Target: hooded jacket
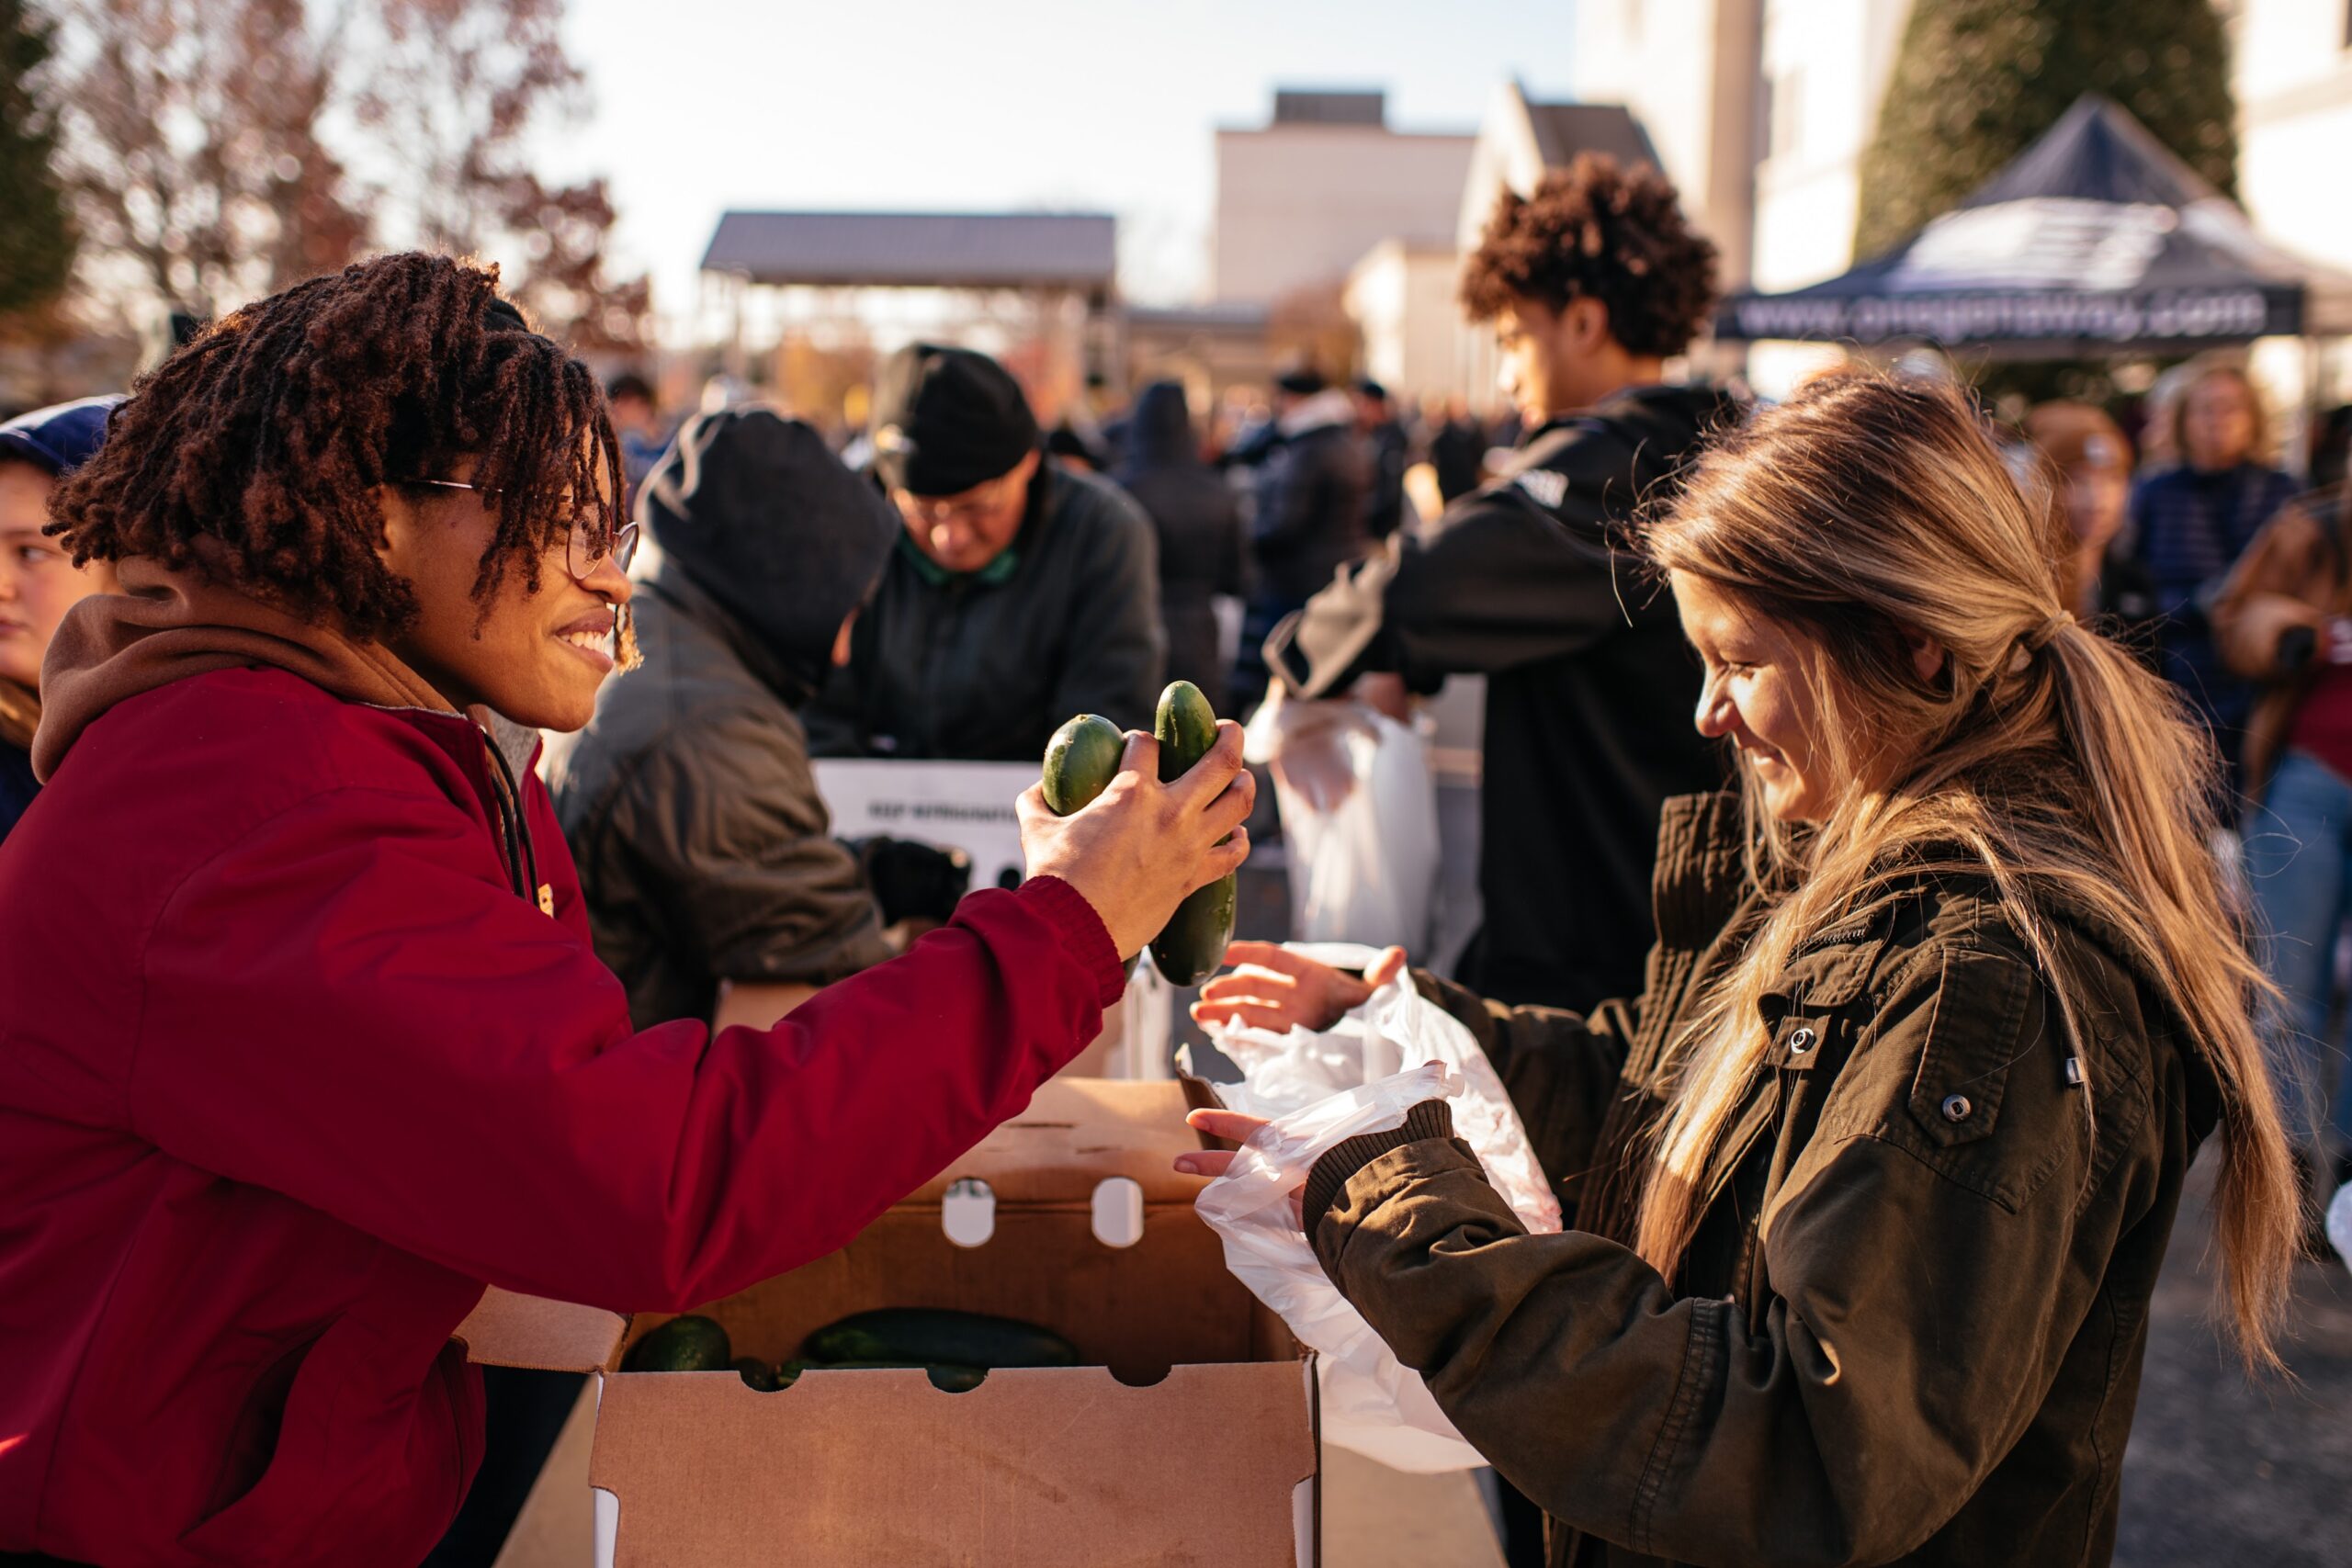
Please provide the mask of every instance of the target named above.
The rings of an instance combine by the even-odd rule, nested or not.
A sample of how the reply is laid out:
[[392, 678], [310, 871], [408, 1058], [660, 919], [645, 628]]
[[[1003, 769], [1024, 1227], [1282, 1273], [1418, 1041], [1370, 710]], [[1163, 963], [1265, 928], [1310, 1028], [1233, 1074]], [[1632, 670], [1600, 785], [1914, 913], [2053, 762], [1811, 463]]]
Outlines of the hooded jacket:
[[1371, 452], [1354, 429], [1355, 407], [1345, 389], [1329, 388], [1303, 400], [1278, 420], [1279, 443], [1268, 459], [1250, 532], [1257, 570], [1256, 598], [1286, 613], [1331, 581], [1333, 572], [1363, 553], [1366, 540], [1366, 516], [1373, 474]]
[[[90, 458], [101, 446], [112, 411], [123, 399], [110, 393], [36, 410], [0, 424], [0, 460], [18, 460], [55, 478], [70, 472]], [[40, 714], [38, 692], [0, 677], [0, 840], [4, 840], [39, 792], [28, 752]]]
[[1638, 503], [1668, 496], [1708, 430], [1736, 415], [1736, 404], [1719, 389], [1695, 386], [1631, 389], [1583, 414], [1554, 420], [1527, 441], [1514, 471], [1450, 506], [1435, 524], [1396, 536], [1384, 551], [1343, 570], [1266, 641], [1266, 660], [1293, 696], [1338, 695], [1367, 671], [1393, 671], [1424, 693], [1456, 672], [1487, 675], [1480, 883], [1486, 925], [1462, 968], [1464, 982], [1498, 999], [1583, 1007], [1638, 989], [1652, 933], [1647, 893], [1659, 811], [1668, 796], [1719, 787], [1725, 760], [1691, 725], [1702, 677], [1667, 593], [1633, 553], [1626, 526]]
[[825, 985], [888, 958], [873, 898], [851, 853], [836, 840], [808, 764], [807, 738], [795, 713], [827, 674], [839, 627], [877, 581], [900, 525], [875, 487], [843, 467], [812, 428], [753, 407], [695, 419], [640, 491], [639, 520], [650, 537], [632, 605], [644, 667], [605, 684], [587, 728], [550, 742], [546, 775], [581, 877], [597, 951], [625, 984], [638, 1025], [712, 1014], [721, 980]]
[[1218, 595], [1239, 597], [1244, 591], [1244, 544], [1237, 493], [1201, 457], [1184, 390], [1175, 382], [1152, 383], [1139, 395], [1130, 416], [1126, 439], [1128, 459], [1117, 480], [1148, 514], [1157, 532], [1160, 611], [1167, 639], [1167, 678], [1193, 681], [1217, 712], [1228, 712], [1225, 662], [1219, 656], [1218, 626], [1211, 602]]
[[901, 532], [873, 602], [854, 628], [850, 665], [834, 671], [803, 716], [814, 755], [1037, 761], [1055, 729], [1076, 714], [1097, 713], [1124, 728], [1149, 728], [1162, 682], [1165, 646], [1157, 614], [1157, 550], [1151, 525], [1131, 498], [1111, 481], [1042, 459], [1029, 485], [1023, 522], [1011, 547], [981, 571], [953, 575], [928, 560]]
[[1704, 1171], [1700, 1230], [1671, 1280], [1630, 1249], [1639, 1190], [1671, 1089], [1666, 1052], [1740, 944], [1732, 933], [1753, 907], [1736, 796], [1672, 801], [1657, 841], [1655, 949], [1643, 995], [1579, 1013], [1497, 1005], [1423, 975], [1419, 986], [1470, 1030], [1498, 1070], [1563, 1201], [1566, 1231], [1528, 1235], [1431, 1101], [1408, 1128], [1341, 1145], [1310, 1173], [1304, 1214], [1323, 1268], [1472, 1443], [1555, 1520], [1549, 1562], [1581, 1568], [1883, 1564], [2068, 1568], [2109, 1562], [2154, 1284], [2190, 1162], [2221, 1112], [2213, 1074], [2122, 937], [2086, 914], [2046, 909], [2089, 1037], [2070, 1035], [2054, 995], [1985, 879], [1918, 880], [1804, 945], [1763, 999], [1767, 1062]]
[[526, 766], [531, 736], [457, 714], [379, 644], [353, 645], [239, 595], [129, 560], [119, 594], [77, 604], [51, 647], [36, 761], [49, 784], [0, 859], [0, 1548], [127, 1568], [203, 1563], [414, 1568], [453, 1517], [482, 1450], [481, 1377], [449, 1337], [491, 1284], [624, 1311], [689, 1308], [827, 1253], [1011, 1114], [1095, 1032], [1124, 973], [1091, 908], [1057, 880], [978, 894], [905, 957], [831, 988], [767, 1032], [683, 1021], [635, 1032], [619, 983], [597, 959], [549, 800]]

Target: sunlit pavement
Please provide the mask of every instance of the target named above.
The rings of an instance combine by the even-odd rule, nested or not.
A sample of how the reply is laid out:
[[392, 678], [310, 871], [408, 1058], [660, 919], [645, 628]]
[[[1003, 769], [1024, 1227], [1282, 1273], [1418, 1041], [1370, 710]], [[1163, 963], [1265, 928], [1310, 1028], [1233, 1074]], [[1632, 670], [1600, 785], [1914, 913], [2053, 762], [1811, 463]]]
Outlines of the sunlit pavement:
[[2213, 1258], [2210, 1254], [2207, 1201], [2218, 1151], [2209, 1145], [2195, 1171], [2154, 1299], [2143, 1390], [2123, 1473], [2117, 1568], [2340, 1568], [2352, 1562], [2352, 1272], [2339, 1263], [2305, 1262], [2298, 1269], [2296, 1300], [2283, 1353], [2297, 1381], [2248, 1382], [2210, 1322]]

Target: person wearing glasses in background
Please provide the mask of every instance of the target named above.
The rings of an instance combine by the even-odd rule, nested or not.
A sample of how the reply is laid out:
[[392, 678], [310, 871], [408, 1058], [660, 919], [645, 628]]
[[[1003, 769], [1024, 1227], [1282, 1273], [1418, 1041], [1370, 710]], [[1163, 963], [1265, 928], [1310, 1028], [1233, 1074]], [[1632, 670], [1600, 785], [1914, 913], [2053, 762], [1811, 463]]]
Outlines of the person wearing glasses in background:
[[226, 315], [140, 384], [55, 500], [59, 542], [76, 563], [112, 562], [123, 591], [83, 599], [52, 641], [32, 760], [44, 793], [0, 851], [0, 1555], [82, 1563], [417, 1565], [445, 1535], [484, 1461], [483, 1378], [451, 1336], [492, 1285], [622, 1312], [690, 1309], [831, 1252], [1011, 1116], [1095, 1034], [1134, 955], [1190, 892], [1239, 865], [1251, 790], [1231, 724], [1199, 766], [1164, 786], [1147, 735], [1100, 800], [1058, 818], [1034, 786], [1019, 803], [1028, 881], [975, 894], [904, 956], [839, 982], [770, 1029], [631, 1021], [623, 984], [594, 954], [576, 874], [533, 762], [538, 729], [576, 730], [633, 646], [618, 446], [594, 376], [497, 296], [495, 271], [414, 253], [346, 267]]
[[1149, 728], [1165, 669], [1155, 530], [1141, 508], [1113, 482], [1045, 456], [1035, 419], [1019, 385], [998, 361], [968, 350], [916, 343], [891, 355], [878, 374], [873, 411], [874, 470], [905, 525], [871, 604], [856, 619], [846, 665], [835, 671], [803, 716], [813, 755], [1037, 761], [1055, 729], [1076, 714], [1096, 713], [1124, 728]]

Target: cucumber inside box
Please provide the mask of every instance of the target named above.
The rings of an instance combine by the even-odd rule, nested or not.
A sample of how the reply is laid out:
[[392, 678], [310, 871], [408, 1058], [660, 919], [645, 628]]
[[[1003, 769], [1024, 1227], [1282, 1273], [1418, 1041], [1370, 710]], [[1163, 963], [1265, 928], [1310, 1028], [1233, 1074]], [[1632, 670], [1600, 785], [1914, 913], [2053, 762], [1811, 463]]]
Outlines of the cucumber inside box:
[[1318, 1455], [1313, 1368], [1294, 1339], [1225, 1269], [1220, 1244], [1191, 1207], [1201, 1181], [1173, 1173], [1170, 1159], [1197, 1142], [1184, 1125], [1182, 1085], [1078, 1078], [1044, 1085], [1029, 1109], [834, 1254], [698, 1310], [725, 1326], [736, 1354], [788, 1360], [814, 1330], [857, 1312], [888, 1307], [946, 1308], [1011, 1317], [1057, 1333], [1080, 1350], [1078, 1368], [997, 1370], [967, 1393], [941, 1392], [921, 1370], [808, 1371], [786, 1389], [763, 1394], [729, 1372], [656, 1373], [608, 1370], [666, 1314], [638, 1314], [602, 1379], [590, 1475], [597, 1504], [600, 1563], [684, 1568], [779, 1560], [816, 1568], [897, 1562], [1052, 1565], [1200, 1561], [1249, 1568], [1310, 1568], [1317, 1561]]

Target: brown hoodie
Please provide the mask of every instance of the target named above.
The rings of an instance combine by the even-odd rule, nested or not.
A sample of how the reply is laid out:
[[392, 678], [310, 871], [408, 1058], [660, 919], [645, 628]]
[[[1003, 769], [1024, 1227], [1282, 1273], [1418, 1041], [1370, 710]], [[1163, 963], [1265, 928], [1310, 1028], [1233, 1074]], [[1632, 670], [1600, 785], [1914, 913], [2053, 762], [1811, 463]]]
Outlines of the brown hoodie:
[[30, 749], [35, 775], [46, 784], [82, 730], [119, 703], [181, 679], [223, 669], [261, 667], [285, 670], [344, 699], [380, 706], [455, 712], [449, 702], [381, 643], [353, 639], [332, 625], [309, 623], [238, 588], [207, 581], [194, 572], [174, 570], [150, 558], [130, 558], [119, 563], [119, 592], [90, 595], [67, 611], [50, 647], [43, 666], [39, 727]]

